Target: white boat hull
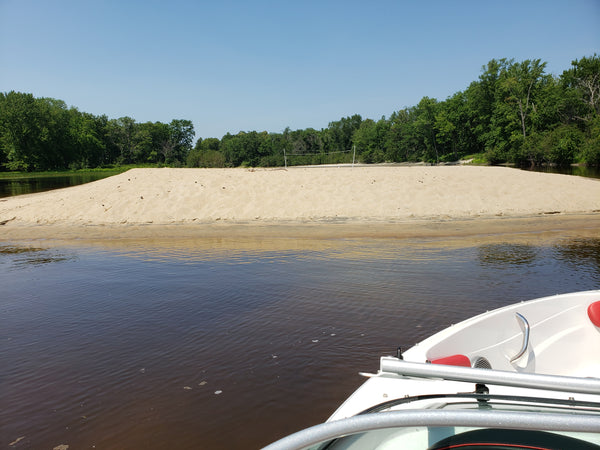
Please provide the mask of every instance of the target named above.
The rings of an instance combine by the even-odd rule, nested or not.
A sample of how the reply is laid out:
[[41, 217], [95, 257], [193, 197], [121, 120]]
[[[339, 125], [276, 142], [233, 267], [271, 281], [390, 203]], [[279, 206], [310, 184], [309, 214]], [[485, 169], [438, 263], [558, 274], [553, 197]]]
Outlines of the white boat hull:
[[[486, 358], [494, 370], [510, 370], [537, 373], [573, 376], [598, 376], [600, 372], [600, 329], [590, 321], [587, 311], [589, 305], [600, 300], [600, 291], [587, 291], [546, 297], [519, 303], [481, 314], [449, 327], [423, 341], [404, 353], [404, 359], [417, 362], [432, 361], [455, 354], [464, 354], [473, 363], [480, 357]], [[511, 363], [511, 359], [520, 352], [523, 341], [523, 330], [520, 321], [515, 318], [517, 312], [526, 318], [530, 325], [530, 342], [524, 355]]]
[[[600, 378], [600, 328], [591, 321], [588, 315], [589, 305], [600, 301], [600, 291], [583, 292], [552, 296], [519, 303], [481, 314], [449, 327], [415, 345], [403, 354], [404, 361], [420, 363], [434, 362], [458, 355], [466, 357], [472, 367], [481, 358], [485, 359], [493, 370], [520, 373]], [[413, 378], [380, 371], [376, 376], [372, 376], [340, 406], [336, 412], [330, 417], [330, 421], [353, 416], [378, 403], [392, 399], [418, 395], [438, 394], [444, 392], [465, 392], [474, 390], [474, 382], [440, 380], [434, 377]], [[507, 394], [534, 396], [556, 396], [556, 392], [546, 390], [502, 385], [488, 385], [490, 393], [502, 395]], [[510, 362], [522, 349], [524, 342], [523, 323], [516, 319], [516, 313], [522, 314], [529, 324], [529, 341], [522, 356]], [[600, 400], [596, 394], [580, 394], [578, 398], [594, 401]], [[568, 393], [561, 395], [566, 398], [572, 397]]]
[[[375, 374], [362, 374], [369, 378], [335, 412], [326, 423], [292, 435], [268, 447], [272, 450], [284, 450], [305, 448], [326, 449], [455, 448], [447, 443], [465, 441], [456, 448], [465, 448], [482, 439], [501, 440], [510, 448], [591, 449], [600, 444], [600, 290], [552, 296], [519, 303], [482, 314], [452, 326], [426, 339], [400, 355], [381, 358], [379, 371]], [[539, 441], [540, 446], [518, 446]]]

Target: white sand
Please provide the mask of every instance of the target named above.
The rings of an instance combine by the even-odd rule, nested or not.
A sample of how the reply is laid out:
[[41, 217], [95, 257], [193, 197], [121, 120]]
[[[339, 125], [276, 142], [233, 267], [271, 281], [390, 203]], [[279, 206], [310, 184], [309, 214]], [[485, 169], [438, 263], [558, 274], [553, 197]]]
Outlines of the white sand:
[[538, 173], [498, 167], [455, 166], [435, 167], [399, 167], [378, 166], [374, 167], [330, 167], [275, 169], [134, 169], [122, 174], [87, 184], [49, 192], [0, 199], [0, 223], [6, 223], [0, 230], [37, 224], [77, 226], [81, 225], [231, 223], [263, 224], [267, 223], [340, 221], [347, 222], [399, 222], [420, 219], [465, 219], [477, 217], [526, 217], [548, 214], [600, 213], [600, 180], [571, 176]]

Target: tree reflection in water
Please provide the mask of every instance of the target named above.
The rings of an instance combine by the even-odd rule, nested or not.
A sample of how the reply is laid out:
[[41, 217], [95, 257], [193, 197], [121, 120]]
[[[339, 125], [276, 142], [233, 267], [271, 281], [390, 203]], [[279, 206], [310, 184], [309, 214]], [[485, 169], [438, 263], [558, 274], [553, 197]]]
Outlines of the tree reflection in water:
[[555, 246], [556, 258], [560, 261], [579, 270], [587, 270], [593, 278], [600, 280], [600, 239], [588, 238], [579, 238], [561, 242]]
[[520, 244], [501, 243], [497, 244], [489, 244], [478, 247], [478, 258], [482, 265], [487, 266], [493, 266], [497, 268], [532, 265], [535, 261], [539, 253], [539, 247], [525, 244]]
[[6, 267], [15, 269], [52, 263], [74, 260], [77, 257], [73, 254], [69, 255], [63, 251], [56, 249], [48, 249], [36, 247], [8, 245], [0, 245], [0, 267], [6, 264]]

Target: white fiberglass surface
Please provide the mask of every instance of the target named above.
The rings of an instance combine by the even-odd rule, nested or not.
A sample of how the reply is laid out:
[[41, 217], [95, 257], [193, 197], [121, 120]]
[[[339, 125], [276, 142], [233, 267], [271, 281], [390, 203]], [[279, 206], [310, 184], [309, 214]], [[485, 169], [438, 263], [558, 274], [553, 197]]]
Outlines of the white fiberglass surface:
[[[450, 327], [425, 340], [405, 353], [405, 359], [416, 361], [425, 359], [432, 360], [458, 354], [466, 355], [473, 362], [479, 357], [485, 357], [494, 369], [563, 375], [598, 376], [597, 368], [600, 364], [600, 353], [594, 350], [600, 346], [600, 331], [588, 318], [587, 307], [595, 301], [600, 300], [600, 291], [589, 292], [550, 297], [521, 303], [480, 315]], [[511, 358], [517, 355], [523, 345], [524, 335], [523, 326], [516, 317], [517, 312], [523, 315], [529, 323], [530, 333], [527, 349], [524, 355], [511, 363]]]

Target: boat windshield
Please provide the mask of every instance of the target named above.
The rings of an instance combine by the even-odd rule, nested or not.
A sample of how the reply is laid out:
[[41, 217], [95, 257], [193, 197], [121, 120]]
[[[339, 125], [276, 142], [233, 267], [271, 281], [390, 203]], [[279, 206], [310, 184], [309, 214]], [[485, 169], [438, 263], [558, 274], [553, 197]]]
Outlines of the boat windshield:
[[435, 450], [463, 449], [468, 450], [513, 450], [526, 449], [547, 450], [554, 449], [585, 450], [600, 449], [600, 438], [596, 435], [589, 433], [570, 434], [537, 430], [520, 430], [497, 428], [449, 427], [413, 427], [408, 429], [402, 428], [394, 428], [375, 430], [346, 436], [326, 441], [309, 448], [313, 450], [386, 449], [412, 449]]
[[440, 450], [445, 449], [487, 450], [498, 449], [571, 449], [576, 450], [593, 449], [600, 450], [600, 403], [565, 400], [472, 394], [447, 395], [412, 397], [384, 403], [357, 416], [323, 424], [288, 437], [268, 447], [269, 450], [280, 450], [305, 449], [316, 450], [395, 449], [400, 448]]
[[493, 395], [486, 393], [460, 393], [456, 394], [439, 394], [412, 396], [390, 400], [371, 407], [359, 413], [364, 414], [410, 408], [411, 409], [454, 408], [469, 409], [505, 409], [503, 410], [573, 413], [579, 414], [586, 411], [595, 414], [600, 414], [600, 403], [596, 402], [576, 400], [571, 398], [567, 399], [542, 397], [506, 395]]

